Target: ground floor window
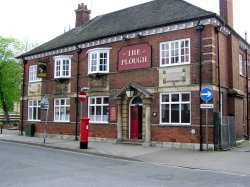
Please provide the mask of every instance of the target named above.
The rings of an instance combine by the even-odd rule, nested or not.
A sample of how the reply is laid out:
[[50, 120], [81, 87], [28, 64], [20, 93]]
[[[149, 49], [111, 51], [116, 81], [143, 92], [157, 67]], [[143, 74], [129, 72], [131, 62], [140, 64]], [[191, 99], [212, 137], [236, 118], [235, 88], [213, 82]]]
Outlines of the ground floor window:
[[160, 109], [161, 113], [160, 118], [160, 123], [162, 124], [185, 125], [189, 125], [191, 122], [190, 116], [191, 116], [190, 108], [191, 102], [190, 93], [162, 93], [160, 96]]
[[40, 116], [40, 100], [29, 100], [28, 103], [28, 120], [31, 121], [37, 121], [41, 119]]
[[107, 97], [89, 97], [88, 100], [89, 105], [88, 106], [88, 110], [89, 114], [88, 115], [90, 119], [90, 122], [95, 123], [108, 123], [108, 116], [109, 98]]
[[69, 122], [70, 120], [70, 99], [68, 98], [61, 98], [59, 99], [55, 99], [54, 102], [54, 121], [59, 122]]

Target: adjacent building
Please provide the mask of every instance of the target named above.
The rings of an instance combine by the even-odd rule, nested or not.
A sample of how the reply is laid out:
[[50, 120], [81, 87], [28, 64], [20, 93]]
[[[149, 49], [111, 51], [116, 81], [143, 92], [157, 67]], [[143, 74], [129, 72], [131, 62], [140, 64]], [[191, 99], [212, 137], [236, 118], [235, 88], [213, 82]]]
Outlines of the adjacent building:
[[[250, 45], [233, 28], [233, 14], [232, 0], [220, 0], [220, 16], [212, 12], [207, 11], [181, 0], [155, 0], [146, 3], [103, 15], [90, 19], [91, 11], [83, 4], [79, 4], [76, 12], [76, 27], [67, 32], [21, 56], [23, 60], [22, 122], [21, 131], [29, 124], [35, 124], [36, 136], [43, 135], [45, 124], [46, 113], [40, 110], [40, 101], [46, 95], [49, 100], [48, 133], [52, 135], [75, 138], [79, 135], [79, 122], [81, 116], [90, 117], [89, 136], [97, 140], [118, 140], [116, 141], [133, 140], [143, 142], [143, 145], [155, 145], [181, 147], [190, 147], [201, 150], [206, 141], [206, 111], [200, 108], [200, 104], [204, 103], [200, 98], [200, 92], [205, 86], [213, 90], [213, 97], [208, 103], [213, 105], [213, 109], [208, 109], [208, 142], [209, 148], [213, 149], [220, 140], [217, 136], [220, 132], [215, 123], [214, 116], [215, 112], [222, 118], [226, 116], [233, 116], [235, 120], [235, 133], [238, 141], [249, 135], [248, 99], [249, 51]], [[79, 103], [79, 90], [86, 90], [87, 101]]]

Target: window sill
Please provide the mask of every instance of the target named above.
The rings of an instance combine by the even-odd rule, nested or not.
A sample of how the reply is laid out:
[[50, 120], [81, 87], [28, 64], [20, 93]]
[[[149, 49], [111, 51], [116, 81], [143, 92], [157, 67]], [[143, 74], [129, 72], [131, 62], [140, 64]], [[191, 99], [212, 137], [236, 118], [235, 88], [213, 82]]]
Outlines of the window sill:
[[163, 124], [161, 123], [158, 125], [155, 126], [162, 127], [183, 127], [187, 126], [188, 127], [192, 125], [190, 124]]
[[56, 123], [70, 123], [70, 121], [53, 121]]
[[97, 122], [93, 121], [90, 121], [89, 124], [92, 125], [107, 125], [109, 123], [107, 122], [101, 122], [95, 121]]
[[38, 80], [34, 81], [29, 81], [29, 83], [33, 83], [42, 82], [42, 80]]
[[31, 122], [40, 122], [42, 120], [33, 120], [29, 119], [26, 121]]
[[54, 77], [54, 79], [70, 79], [72, 77], [68, 76], [70, 77]]
[[160, 64], [160, 67], [172, 67], [177, 66], [188, 65], [192, 64], [189, 62], [184, 63], [172, 64], [164, 65]]

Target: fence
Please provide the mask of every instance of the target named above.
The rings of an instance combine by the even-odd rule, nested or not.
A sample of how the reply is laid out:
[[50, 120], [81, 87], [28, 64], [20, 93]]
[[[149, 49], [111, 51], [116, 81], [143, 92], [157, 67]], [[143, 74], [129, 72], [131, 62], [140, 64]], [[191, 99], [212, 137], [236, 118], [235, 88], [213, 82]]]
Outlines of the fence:
[[[9, 114], [10, 119], [10, 123], [13, 124], [19, 124], [20, 120], [20, 114]], [[5, 115], [1, 114], [0, 115], [0, 122], [4, 124], [6, 121]]]
[[236, 147], [236, 140], [235, 123], [235, 118], [232, 116], [223, 116], [221, 120], [221, 148], [222, 150], [226, 150], [230, 149], [234, 147]]

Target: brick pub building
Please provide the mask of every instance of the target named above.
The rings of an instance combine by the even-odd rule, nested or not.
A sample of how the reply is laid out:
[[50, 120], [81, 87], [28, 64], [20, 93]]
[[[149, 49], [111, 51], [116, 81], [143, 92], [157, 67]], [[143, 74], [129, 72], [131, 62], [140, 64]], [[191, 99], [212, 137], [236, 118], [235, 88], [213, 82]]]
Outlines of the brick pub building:
[[[206, 129], [205, 110], [201, 109], [200, 90], [205, 87], [211, 88], [214, 94], [213, 99], [208, 102], [214, 106], [208, 113], [209, 145], [210, 150], [216, 147], [216, 126], [214, 122], [214, 113], [218, 112], [220, 116], [234, 116], [237, 141], [249, 136], [248, 107], [248, 100], [249, 44], [233, 30], [233, 5], [232, 0], [220, 0], [220, 16], [192, 5], [182, 0], [155, 0], [153, 1], [89, 19], [91, 11], [83, 4], [78, 5], [76, 12], [76, 27], [69, 31], [21, 56], [23, 60], [22, 118], [21, 130], [24, 130], [27, 124], [35, 124], [35, 131], [37, 136], [43, 135], [45, 124], [46, 112], [40, 110], [40, 102], [45, 94], [49, 99], [48, 135], [76, 139], [79, 134], [79, 120], [81, 116], [90, 117], [89, 136], [96, 140], [138, 141], [146, 146], [152, 145], [182, 147], [202, 149], [206, 141]], [[78, 92], [83, 88], [87, 89], [87, 102], [79, 103]]]

